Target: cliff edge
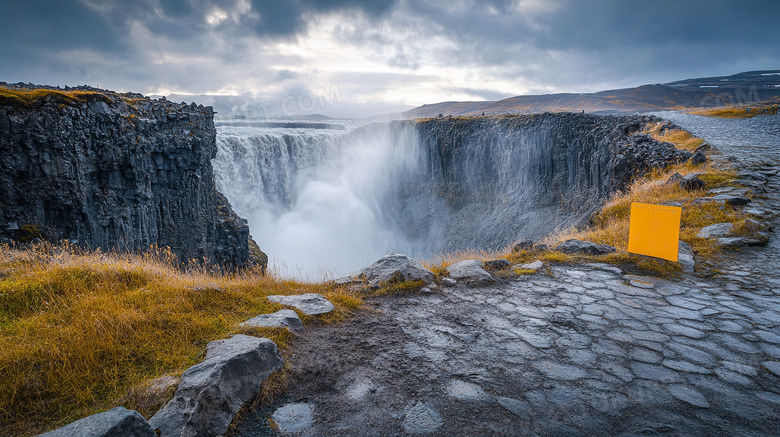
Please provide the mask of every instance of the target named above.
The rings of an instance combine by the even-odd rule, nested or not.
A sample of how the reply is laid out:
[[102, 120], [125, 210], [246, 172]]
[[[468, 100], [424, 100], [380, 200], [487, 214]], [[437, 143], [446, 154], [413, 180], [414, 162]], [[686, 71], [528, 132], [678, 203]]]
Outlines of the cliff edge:
[[143, 250], [151, 245], [168, 246], [183, 261], [196, 260], [237, 268], [253, 258], [263, 264], [264, 254], [251, 257], [249, 229], [246, 221], [235, 214], [225, 197], [216, 190], [211, 162], [217, 151], [212, 108], [150, 99], [138, 94], [120, 94], [88, 87], [53, 89], [31, 85], [8, 85], [0, 83], [0, 235], [0, 241], [28, 242], [37, 239], [52, 241], [67, 239], [74, 244], [107, 250]]

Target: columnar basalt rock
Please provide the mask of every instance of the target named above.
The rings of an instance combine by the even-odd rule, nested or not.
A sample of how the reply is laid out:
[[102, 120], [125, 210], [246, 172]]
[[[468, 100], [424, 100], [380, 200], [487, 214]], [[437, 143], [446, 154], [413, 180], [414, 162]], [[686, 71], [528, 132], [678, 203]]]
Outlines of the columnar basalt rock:
[[[246, 221], [235, 214], [226, 199], [216, 190], [211, 162], [217, 151], [212, 108], [149, 99], [137, 94], [120, 94], [84, 87], [63, 92], [36, 90], [36, 98], [25, 101], [5, 97], [0, 102], [0, 237], [24, 242], [38, 239], [55, 241], [63, 239], [93, 248], [128, 250], [146, 249], [151, 245], [170, 248], [183, 261], [204, 259], [228, 266], [240, 266], [249, 260], [249, 231]], [[16, 88], [22, 93], [31, 89]]]
[[515, 241], [540, 238], [556, 230], [584, 224], [614, 192], [625, 189], [635, 180], [650, 171], [688, 160], [691, 154], [641, 133], [645, 126], [661, 119], [648, 116], [624, 116], [620, 117], [565, 113], [463, 118], [443, 118], [392, 122], [391, 129], [401, 137], [409, 124], [415, 126], [420, 138], [421, 172], [400, 176], [398, 185], [388, 192], [386, 213], [410, 239], [425, 239], [434, 242], [427, 252], [435, 253], [474, 248], [497, 250]]

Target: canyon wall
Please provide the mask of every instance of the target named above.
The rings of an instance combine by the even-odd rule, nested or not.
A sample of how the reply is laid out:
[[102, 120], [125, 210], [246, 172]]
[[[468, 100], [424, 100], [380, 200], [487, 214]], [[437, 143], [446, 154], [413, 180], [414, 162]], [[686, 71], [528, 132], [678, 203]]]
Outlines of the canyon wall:
[[247, 218], [259, 242], [287, 265], [313, 269], [323, 266], [345, 273], [366, 265], [391, 251], [427, 258], [455, 250], [472, 249], [496, 250], [522, 239], [538, 240], [554, 231], [584, 224], [610, 196], [650, 170], [688, 159], [690, 154], [654, 140], [641, 132], [648, 123], [661, 121], [653, 117], [637, 116], [618, 117], [568, 113], [457, 118], [447, 117], [368, 124], [348, 131], [328, 129], [252, 129], [237, 123], [220, 124], [218, 142], [219, 151], [214, 162], [218, 185], [243, 217]]
[[246, 221], [235, 214], [227, 200], [216, 190], [211, 162], [217, 151], [212, 111], [210, 107], [172, 103], [164, 99], [152, 100], [137, 94], [118, 94], [86, 87], [66, 90], [46, 90], [39, 87], [0, 89], [0, 239], [27, 242], [37, 239], [56, 241], [64, 239], [86, 247], [125, 251], [143, 250], [151, 245], [168, 246], [183, 261], [194, 259], [231, 267], [242, 266], [250, 260], [250, 237]]

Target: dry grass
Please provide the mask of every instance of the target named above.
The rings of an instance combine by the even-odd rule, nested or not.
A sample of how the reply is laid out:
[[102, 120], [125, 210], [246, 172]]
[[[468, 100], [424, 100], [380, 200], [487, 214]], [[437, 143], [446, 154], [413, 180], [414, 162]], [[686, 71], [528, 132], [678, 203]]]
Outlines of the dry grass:
[[776, 115], [778, 112], [778, 103], [770, 104], [748, 105], [722, 107], [694, 110], [689, 111], [690, 113], [704, 116], [735, 119], [741, 119], [750, 118], [761, 115]]
[[703, 144], [704, 140], [693, 136], [687, 131], [680, 129], [664, 129], [666, 122], [659, 122], [647, 126], [644, 133], [649, 133], [656, 141], [667, 142], [673, 144], [679, 149], [690, 151], [692, 151], [702, 144]]
[[98, 92], [82, 91], [67, 91], [48, 89], [20, 90], [0, 87], [0, 106], [29, 107], [46, 99], [51, 99], [61, 104], [99, 100], [107, 103], [111, 100], [102, 93]]
[[295, 294], [311, 292], [323, 294], [336, 304], [335, 312], [318, 319], [300, 314], [305, 323], [337, 321], [349, 316], [361, 303], [360, 297], [343, 289], [336, 289], [324, 284], [301, 283], [248, 272], [240, 274], [213, 274], [204, 269], [179, 270], [174, 257], [165, 251], [153, 251], [144, 255], [121, 255], [96, 252], [80, 253], [74, 249], [55, 249], [45, 246], [23, 251], [0, 245], [0, 419], [0, 435], [30, 435], [117, 405], [140, 409], [149, 415], [155, 402], [133, 395], [147, 381], [165, 374], [175, 375], [202, 360], [207, 342], [241, 332], [267, 336], [285, 349], [291, 336], [288, 331], [280, 329], [241, 331], [236, 324], [259, 314], [275, 311], [283, 307], [264, 298], [271, 294]]

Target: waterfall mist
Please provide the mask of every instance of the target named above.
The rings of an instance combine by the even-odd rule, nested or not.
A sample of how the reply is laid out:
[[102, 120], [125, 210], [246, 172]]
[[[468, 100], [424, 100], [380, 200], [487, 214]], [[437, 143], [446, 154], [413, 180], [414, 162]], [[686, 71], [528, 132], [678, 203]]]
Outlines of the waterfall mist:
[[639, 116], [607, 117], [584, 114], [547, 114], [513, 116], [428, 119], [352, 126], [343, 130], [296, 127], [252, 127], [226, 123], [218, 126], [218, 152], [213, 164], [218, 186], [239, 215], [249, 220], [250, 231], [261, 248], [269, 254], [273, 266], [283, 268], [283, 275], [320, 279], [325, 268], [334, 276], [353, 273], [391, 251], [430, 259], [440, 254], [467, 249], [498, 250], [520, 239], [538, 240], [554, 231], [584, 224], [614, 191], [626, 188], [633, 178], [653, 168], [686, 159], [686, 153], [635, 132], [654, 119]]
[[267, 129], [223, 124], [218, 126], [218, 154], [213, 162], [218, 188], [227, 197], [238, 214], [248, 220], [251, 233], [262, 249], [269, 254], [272, 268], [277, 268], [285, 276], [320, 277], [325, 273], [335, 276], [352, 273], [391, 251], [420, 255], [423, 245], [408, 241], [384, 212], [388, 191], [403, 178], [420, 171], [420, 144], [416, 131], [410, 127], [403, 132], [390, 132], [387, 124], [368, 125], [355, 132], [323, 129]]

